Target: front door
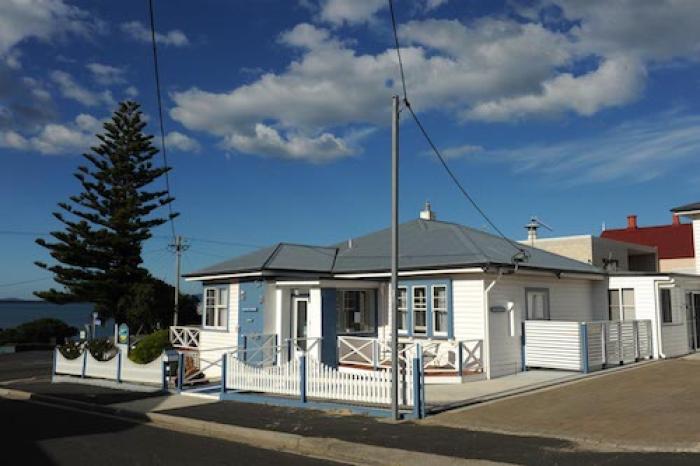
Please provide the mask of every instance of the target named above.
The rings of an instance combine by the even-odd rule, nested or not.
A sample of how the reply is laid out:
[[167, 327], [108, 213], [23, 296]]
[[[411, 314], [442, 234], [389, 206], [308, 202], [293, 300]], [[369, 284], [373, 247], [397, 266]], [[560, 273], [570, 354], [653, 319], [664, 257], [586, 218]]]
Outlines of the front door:
[[295, 355], [302, 352], [305, 352], [307, 348], [307, 333], [308, 309], [309, 299], [305, 297], [295, 297], [293, 300], [293, 310], [291, 335], [293, 340], [292, 350]]

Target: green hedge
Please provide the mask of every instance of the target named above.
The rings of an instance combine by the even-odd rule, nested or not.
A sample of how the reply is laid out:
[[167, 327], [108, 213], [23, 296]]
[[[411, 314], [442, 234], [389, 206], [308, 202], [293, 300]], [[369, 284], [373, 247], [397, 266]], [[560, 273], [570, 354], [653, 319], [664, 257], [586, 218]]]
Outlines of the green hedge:
[[96, 340], [91, 340], [87, 343], [87, 347], [93, 357], [99, 361], [104, 361], [109, 360], [116, 356], [117, 349], [112, 342], [106, 339], [94, 339]]
[[164, 350], [170, 348], [169, 331], [167, 330], [159, 330], [145, 337], [137, 343], [136, 347], [129, 352], [129, 358], [134, 362], [141, 364], [145, 364], [151, 362], [160, 356]]

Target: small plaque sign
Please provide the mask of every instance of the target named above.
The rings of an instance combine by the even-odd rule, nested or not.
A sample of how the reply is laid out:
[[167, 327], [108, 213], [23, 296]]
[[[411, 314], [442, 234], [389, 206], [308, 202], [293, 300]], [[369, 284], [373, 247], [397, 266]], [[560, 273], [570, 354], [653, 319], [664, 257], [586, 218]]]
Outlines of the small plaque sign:
[[128, 344], [129, 342], [129, 328], [127, 324], [123, 323], [119, 325], [118, 330], [118, 343], [121, 344]]

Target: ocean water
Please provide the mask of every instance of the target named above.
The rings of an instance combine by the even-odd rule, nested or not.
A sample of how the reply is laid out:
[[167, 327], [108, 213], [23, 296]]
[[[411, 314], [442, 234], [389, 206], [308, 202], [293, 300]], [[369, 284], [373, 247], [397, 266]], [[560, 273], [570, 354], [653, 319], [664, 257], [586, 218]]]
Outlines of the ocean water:
[[[39, 301], [0, 301], [0, 329], [4, 329], [13, 328], [21, 324], [42, 318], [54, 318], [62, 321], [71, 326], [78, 328], [79, 330], [84, 329], [84, 325], [91, 323], [92, 317], [93, 305], [89, 303], [79, 303], [60, 305]], [[106, 323], [100, 328], [96, 329], [97, 336], [110, 336], [113, 332], [113, 325], [111, 321]]]

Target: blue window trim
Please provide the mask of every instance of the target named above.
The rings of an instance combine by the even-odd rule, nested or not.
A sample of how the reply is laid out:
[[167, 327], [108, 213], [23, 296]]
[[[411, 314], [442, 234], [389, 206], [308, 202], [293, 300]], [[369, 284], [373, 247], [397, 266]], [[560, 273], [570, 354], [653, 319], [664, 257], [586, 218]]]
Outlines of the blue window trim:
[[[399, 288], [405, 288], [407, 291], [407, 330], [399, 330], [399, 335], [420, 338], [445, 339], [454, 339], [453, 310], [452, 285], [452, 279], [426, 279], [424, 280], [403, 280], [399, 281]], [[434, 286], [445, 286], [447, 295], [447, 310], [448, 328], [446, 334], [435, 334], [433, 327], [434, 318], [433, 311], [433, 296], [432, 291]], [[425, 287], [427, 292], [427, 298], [426, 333], [416, 334], [413, 330], [413, 287]]]
[[[230, 284], [217, 285], [205, 285], [203, 289], [202, 316], [201, 325], [202, 330], [209, 332], [213, 332], [228, 333], [230, 328], [231, 291], [231, 287]], [[226, 319], [226, 327], [215, 327], [206, 325], [206, 293], [207, 289], [224, 289], [227, 294]]]

